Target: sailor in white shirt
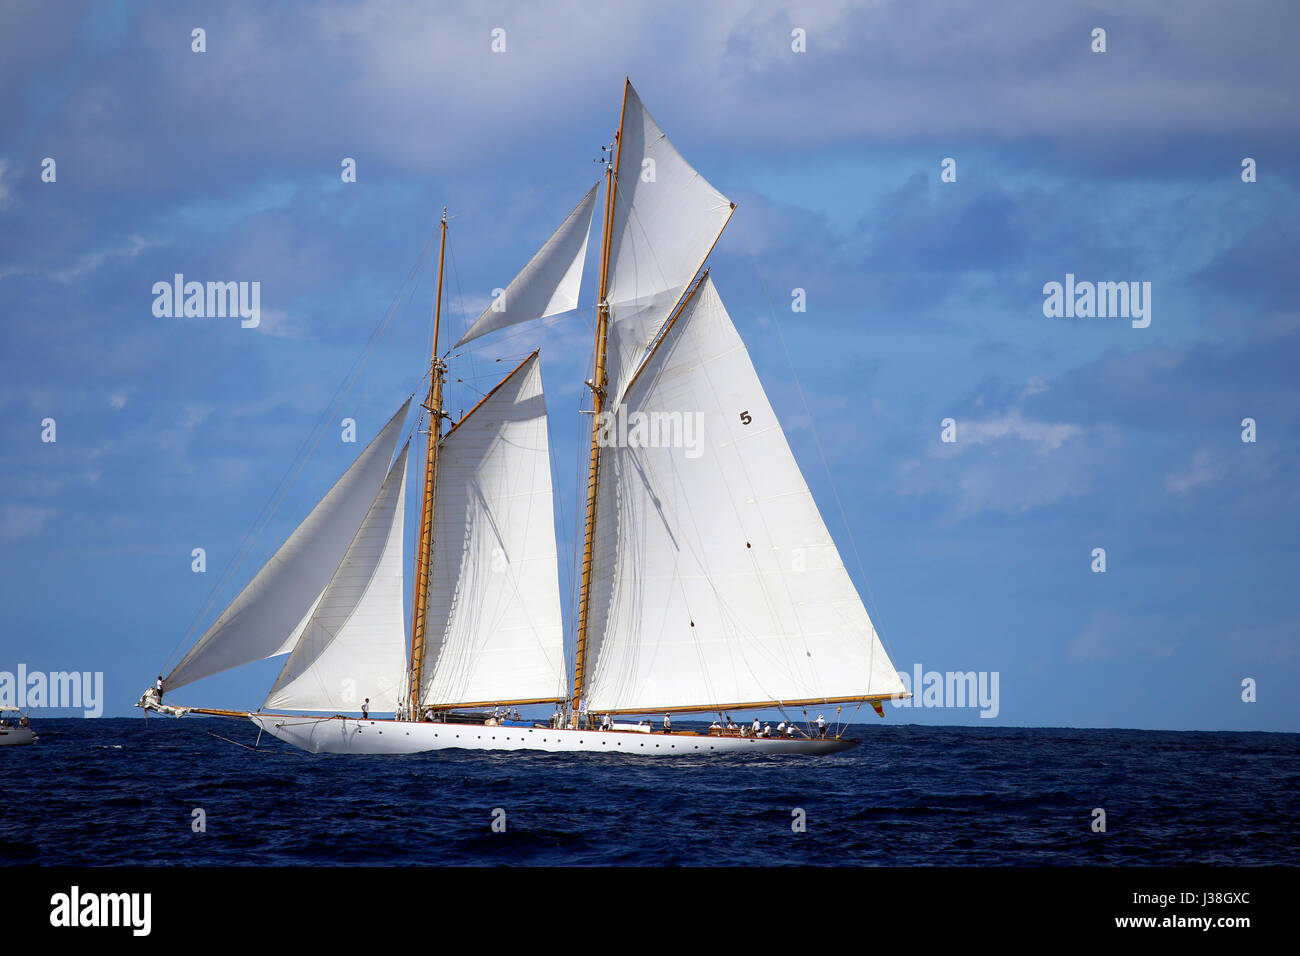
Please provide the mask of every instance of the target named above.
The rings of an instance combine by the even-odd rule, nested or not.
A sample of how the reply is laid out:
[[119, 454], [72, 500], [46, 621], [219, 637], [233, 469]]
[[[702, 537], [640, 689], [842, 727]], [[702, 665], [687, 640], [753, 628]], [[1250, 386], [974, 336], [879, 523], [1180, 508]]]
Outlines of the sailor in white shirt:
[[786, 730], [786, 721], [782, 721], [778, 724], [777, 731], [778, 736], [785, 736]]
[[817, 722], [819, 737], [825, 738], [826, 728], [827, 725], [823, 715], [819, 715]]

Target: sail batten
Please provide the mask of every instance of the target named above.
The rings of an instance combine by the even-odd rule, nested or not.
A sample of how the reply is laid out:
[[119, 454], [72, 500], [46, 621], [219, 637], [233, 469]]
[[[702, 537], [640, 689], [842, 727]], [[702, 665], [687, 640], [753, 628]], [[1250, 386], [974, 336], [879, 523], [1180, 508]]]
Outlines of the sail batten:
[[596, 543], [593, 554], [592, 647], [596, 662], [583, 694], [590, 710], [615, 713], [713, 709], [750, 703], [882, 699], [903, 690], [804, 481], [738, 334], [706, 274], [627, 389], [624, 404], [611, 417], [602, 453]]
[[286, 642], [303, 629], [305, 620], [331, 579], [385, 479], [410, 402], [409, 398], [249, 583], [226, 608], [167, 677], [164, 685], [170, 690], [238, 666], [287, 652]]
[[576, 309], [598, 185], [593, 186], [534, 256], [483, 312], [454, 347], [458, 348], [486, 334], [518, 323], [559, 314]]
[[263, 707], [328, 712], [358, 709], [362, 700], [368, 698], [372, 712], [396, 711], [404, 689], [405, 649], [402, 558], [408, 445], [403, 448], [267, 698]]

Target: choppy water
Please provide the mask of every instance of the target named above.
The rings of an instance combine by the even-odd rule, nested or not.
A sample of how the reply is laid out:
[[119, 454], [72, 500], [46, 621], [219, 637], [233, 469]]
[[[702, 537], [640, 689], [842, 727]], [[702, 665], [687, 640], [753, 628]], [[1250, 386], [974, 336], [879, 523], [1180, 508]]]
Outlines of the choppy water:
[[[0, 863], [53, 865], [242, 864], [855, 865], [1300, 865], [1300, 734], [872, 726], [860, 727], [863, 746], [828, 757], [635, 758], [626, 756], [456, 753], [373, 758], [306, 754], [273, 740], [255, 753], [209, 735], [209, 730], [250, 744], [256, 735], [251, 725], [221, 720], [37, 720], [40, 744], [0, 750], [4, 808], [0, 813]], [[491, 832], [494, 807], [505, 809], [506, 833]], [[1106, 833], [1092, 832], [1093, 810], [1106, 810]], [[206, 812], [206, 833], [192, 831], [193, 809]], [[795, 808], [805, 811], [806, 833], [792, 832]]]

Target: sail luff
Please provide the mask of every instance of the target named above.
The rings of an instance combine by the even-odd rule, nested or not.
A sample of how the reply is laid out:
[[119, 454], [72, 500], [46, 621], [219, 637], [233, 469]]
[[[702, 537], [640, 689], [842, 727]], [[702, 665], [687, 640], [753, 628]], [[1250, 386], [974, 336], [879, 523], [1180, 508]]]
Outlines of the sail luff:
[[285, 642], [303, 623], [314, 603], [318, 601], [384, 480], [411, 399], [407, 400], [231, 603], [223, 611], [165, 679], [164, 688], [175, 689], [214, 674], [288, 651]]
[[447, 213], [444, 207], [441, 223], [441, 235], [435, 306], [434, 331], [430, 363], [430, 390], [426, 409], [430, 415], [427, 445], [419, 543], [417, 554], [418, 563], [415, 590], [415, 607], [413, 612], [407, 708], [410, 715], [418, 714], [420, 688], [423, 677], [423, 661], [426, 636], [426, 621], [436, 497], [437, 456], [441, 439], [442, 417], [442, 390], [445, 367], [438, 354], [447, 225]]
[[600, 418], [603, 411], [606, 386], [605, 356], [609, 319], [607, 292], [614, 212], [619, 170], [622, 159], [623, 122], [626, 116], [628, 93], [631, 89], [630, 79], [625, 77], [624, 98], [621, 106], [619, 130], [616, 134], [614, 162], [606, 169], [606, 200], [601, 251], [601, 262], [597, 301], [598, 310], [591, 389], [593, 401], [593, 415], [583, 553], [575, 650], [574, 678], [571, 709], [575, 725], [581, 708], [589, 616], [592, 558], [594, 542], [600, 455]]

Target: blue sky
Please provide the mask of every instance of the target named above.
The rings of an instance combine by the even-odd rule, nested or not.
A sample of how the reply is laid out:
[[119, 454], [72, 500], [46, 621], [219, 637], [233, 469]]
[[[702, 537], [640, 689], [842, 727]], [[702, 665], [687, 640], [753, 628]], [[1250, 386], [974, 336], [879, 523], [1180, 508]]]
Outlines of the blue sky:
[[[749, 349], [825, 518], [900, 670], [998, 671], [1001, 707], [992, 721], [967, 708], [888, 708], [888, 721], [1293, 731], [1300, 725], [1297, 578], [1300, 315], [1293, 284], [1300, 241], [1297, 19], [1291, 4], [794, 3], [282, 4], [266, 10], [205, 4], [9, 2], [0, 13], [0, 574], [0, 669], [104, 671], [107, 716], [129, 715], [140, 690], [181, 652], [211, 589], [398, 293], [407, 293], [344, 408], [366, 441], [417, 384], [425, 366], [434, 273], [404, 285], [446, 204], [451, 214], [447, 312], [454, 339], [597, 179], [599, 146], [612, 138], [625, 74], [681, 152], [739, 208], [711, 259], [713, 277]], [[550, 414], [562, 555], [571, 555], [594, 291], [589, 269], [579, 314], [480, 342], [455, 364], [451, 408], [467, 408], [524, 354], [540, 344]], [[261, 282], [263, 321], [155, 318], [151, 285], [178, 272], [191, 278]], [[1152, 323], [1044, 317], [1042, 286], [1065, 278], [1152, 283]], [[232, 596], [349, 462], [357, 447], [326, 439], [234, 578]], [[272, 661], [177, 692], [186, 702], [257, 707], [279, 666]], [[207, 549], [209, 573], [190, 573], [191, 548]], [[340, 182], [342, 158], [357, 160], [357, 183]], [[940, 442], [940, 421], [957, 420], [958, 442]], [[1257, 420], [1258, 441], [1241, 442], [1242, 418]], [[40, 441], [43, 418], [57, 420], [57, 443]], [[807, 312], [791, 312], [791, 289], [806, 289]], [[1093, 28], [1107, 30], [1107, 52], [1090, 51]], [[1241, 182], [1242, 158], [1257, 161], [1257, 182]], [[192, 28], [206, 29], [206, 53], [191, 52]], [[956, 159], [957, 182], [940, 181], [943, 158]], [[1090, 571], [1094, 547], [1106, 548], [1106, 573]], [[1257, 702], [1241, 701], [1242, 679], [1257, 680]], [[56, 159], [57, 181], [41, 182], [43, 158]], [[807, 53], [791, 51], [793, 29], [806, 30]], [[505, 29], [506, 52], [491, 52], [491, 30]]]

